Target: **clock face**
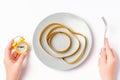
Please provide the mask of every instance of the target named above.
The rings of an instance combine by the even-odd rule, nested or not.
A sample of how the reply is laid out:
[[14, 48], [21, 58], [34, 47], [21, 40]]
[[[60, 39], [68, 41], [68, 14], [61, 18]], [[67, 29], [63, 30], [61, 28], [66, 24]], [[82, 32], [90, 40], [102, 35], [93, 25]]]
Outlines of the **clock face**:
[[27, 47], [28, 46], [24, 43], [19, 43], [21, 44], [18, 44], [17, 48], [18, 52], [23, 53], [24, 53]]

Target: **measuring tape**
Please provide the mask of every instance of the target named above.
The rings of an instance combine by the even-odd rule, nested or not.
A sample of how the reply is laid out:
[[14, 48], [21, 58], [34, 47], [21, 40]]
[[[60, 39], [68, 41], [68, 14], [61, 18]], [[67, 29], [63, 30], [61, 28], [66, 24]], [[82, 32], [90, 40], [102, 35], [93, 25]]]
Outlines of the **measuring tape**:
[[[43, 45], [45, 44], [42, 44], [42, 38], [44, 34], [43, 33], [49, 28], [53, 26], [56, 26], [50, 30], [49, 31], [46, 37], [46, 42], [51, 49], [55, 52], [59, 54], [63, 54], [68, 51], [69, 51], [72, 45], [71, 46], [72, 42], [71, 37], [65, 32], [59, 31], [55, 31], [56, 29], [61, 28], [65, 29], [71, 33], [71, 35], [75, 36], [76, 35], [80, 36], [84, 38], [84, 46], [81, 52], [78, 57], [74, 60], [70, 62], [66, 61], [66, 57], [67, 58], [74, 56], [77, 52], [78, 54], [78, 52], [80, 49], [81, 44], [79, 39], [77, 38], [76, 38], [78, 42], [79, 45], [75, 52], [74, 52], [70, 55], [62, 57], [55, 57], [61, 59], [68, 64], [73, 64], [77, 62], [81, 59], [84, 54], [87, 44], [87, 40], [86, 36], [80, 33], [75, 32], [67, 27], [59, 23], [50, 23], [52, 24], [48, 24], [42, 31], [39, 37], [39, 42], [42, 48], [50, 55], [48, 51], [45, 49], [44, 49]], [[64, 35], [69, 39], [70, 43], [66, 49], [62, 50], [56, 50], [51, 44], [52, 38], [56, 35], [58, 34], [63, 34]]]
[[16, 37], [12, 45], [12, 46], [14, 50], [17, 54], [22, 54], [28, 51], [28, 44], [23, 37]]

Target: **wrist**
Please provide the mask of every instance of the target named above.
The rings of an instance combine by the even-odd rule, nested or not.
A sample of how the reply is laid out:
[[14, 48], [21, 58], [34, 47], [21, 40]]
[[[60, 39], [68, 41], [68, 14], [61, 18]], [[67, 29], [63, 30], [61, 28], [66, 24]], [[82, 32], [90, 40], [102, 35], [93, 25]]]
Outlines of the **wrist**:
[[104, 77], [106, 78], [102, 78], [102, 80], [114, 80], [114, 78], [112, 77]]
[[18, 78], [17, 77], [12, 75], [11, 77], [11, 75], [7, 75], [6, 78], [6, 80], [18, 80]]

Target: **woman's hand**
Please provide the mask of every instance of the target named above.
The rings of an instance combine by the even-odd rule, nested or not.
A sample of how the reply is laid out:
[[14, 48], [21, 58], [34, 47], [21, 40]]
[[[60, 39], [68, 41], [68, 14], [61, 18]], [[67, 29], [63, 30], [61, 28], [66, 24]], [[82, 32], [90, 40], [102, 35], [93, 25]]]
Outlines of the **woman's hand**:
[[107, 37], [105, 40], [105, 48], [102, 48], [100, 53], [101, 57], [99, 59], [99, 68], [100, 74], [102, 78], [102, 80], [114, 80], [115, 72], [116, 68], [117, 60], [116, 56], [112, 48], [110, 48], [109, 43]]
[[20, 55], [12, 51], [13, 47], [12, 49], [12, 44], [14, 41], [15, 40], [11, 40], [7, 46], [5, 50], [4, 65], [5, 63], [6, 73], [6, 80], [18, 80], [22, 70], [22, 64], [27, 54], [27, 52]]

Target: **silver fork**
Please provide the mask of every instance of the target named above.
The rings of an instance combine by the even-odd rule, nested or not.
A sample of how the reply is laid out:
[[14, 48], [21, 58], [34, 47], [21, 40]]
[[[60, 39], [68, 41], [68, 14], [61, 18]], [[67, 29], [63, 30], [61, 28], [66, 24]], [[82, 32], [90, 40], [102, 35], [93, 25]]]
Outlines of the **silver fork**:
[[[104, 23], [105, 27], [104, 36], [104, 40], [105, 41], [107, 30], [108, 30], [108, 26], [107, 22], [103, 16], [102, 19]], [[104, 44], [106, 43], [104, 42]]]

